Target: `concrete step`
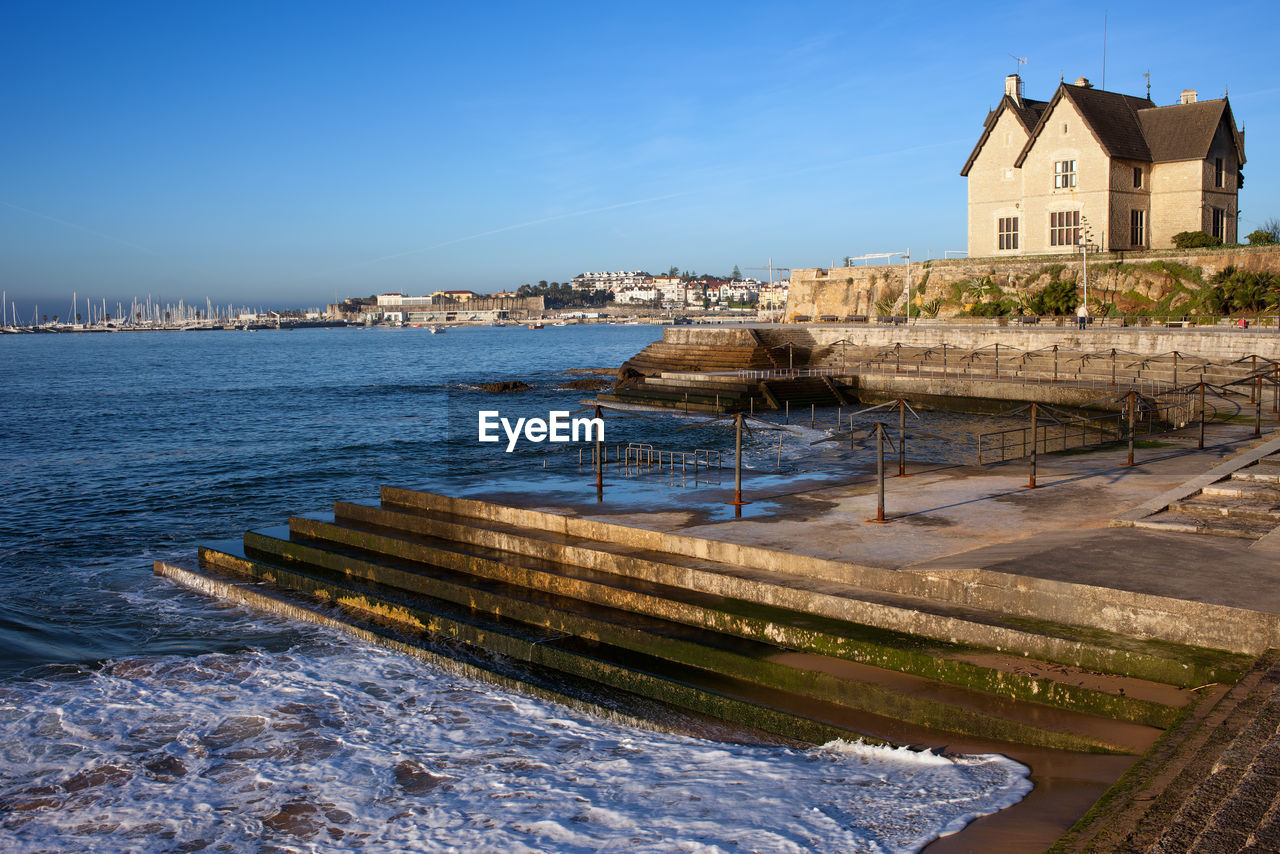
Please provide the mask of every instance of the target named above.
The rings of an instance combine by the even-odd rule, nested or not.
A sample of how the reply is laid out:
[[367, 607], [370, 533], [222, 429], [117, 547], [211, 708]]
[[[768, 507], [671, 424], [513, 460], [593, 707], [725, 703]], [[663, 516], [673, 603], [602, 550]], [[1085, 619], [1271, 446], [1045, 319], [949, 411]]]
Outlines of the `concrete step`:
[[1171, 512], [1165, 511], [1134, 523], [1134, 527], [1166, 532], [1198, 534], [1256, 540], [1270, 532], [1275, 526], [1275, 522], [1268, 522], [1224, 516], [1220, 514], [1187, 511], [1179, 512]]
[[244, 553], [253, 559], [302, 573], [313, 579], [343, 583], [354, 578], [381, 591], [380, 598], [415, 606], [421, 599], [446, 601], [488, 615], [552, 630], [578, 638], [712, 672], [757, 685], [941, 731], [995, 738], [1004, 741], [1072, 749], [1141, 752], [1153, 741], [1159, 730], [1140, 724], [1121, 724], [1074, 710], [1049, 711], [1041, 707], [919, 677], [808, 652], [786, 651], [778, 646], [551, 593], [416, 561], [404, 561], [378, 552], [355, 549], [336, 551], [326, 542], [284, 538], [264, 531], [246, 535]]
[[[290, 537], [265, 541], [257, 534], [246, 535], [245, 546], [284, 559], [297, 554], [318, 565], [324, 558], [313, 549], [323, 548], [345, 555], [337, 561], [350, 560], [350, 549], [359, 549], [362, 561], [403, 561], [461, 572], [480, 578], [664, 621], [793, 650], [900, 673], [991, 695], [1160, 727], [1168, 726], [1188, 695], [1142, 680], [1101, 680], [1085, 672], [1009, 656], [987, 656], [976, 664], [971, 648], [945, 643], [929, 643], [917, 638], [799, 612], [659, 584], [609, 573], [380, 527], [302, 518], [294, 520]], [[396, 576], [400, 587], [406, 580]]]
[[[342, 568], [325, 568], [296, 558], [272, 561], [253, 548], [237, 554], [207, 548], [201, 551], [201, 564], [279, 585], [367, 614], [581, 676], [600, 678], [611, 686], [715, 716], [724, 701], [753, 705], [782, 716], [762, 727], [787, 737], [807, 739], [813, 729], [836, 728], [882, 740], [894, 729], [879, 723], [883, 718], [920, 729], [1091, 752], [1140, 753], [1154, 741], [1159, 730], [1132, 724], [1124, 725], [1077, 713], [1046, 710], [883, 672], [813, 655], [781, 654], [776, 648], [602, 609], [562, 609], [563, 601], [553, 596], [521, 598], [520, 589], [500, 584], [479, 584], [448, 573], [423, 573], [421, 566], [397, 569], [421, 590], [413, 594], [360, 575], [370, 569], [379, 578], [392, 566], [358, 562], [359, 554], [348, 554]], [[1049, 717], [1055, 729], [1025, 722]]]
[[1272, 472], [1275, 467], [1269, 465], [1265, 467], [1254, 465], [1232, 472], [1231, 481], [1240, 481], [1248, 483], [1280, 484], [1280, 471]]
[[1280, 505], [1273, 501], [1212, 495], [1202, 495], [1177, 502], [1168, 507], [1171, 512], [1184, 513], [1203, 518], [1218, 516], [1234, 519], [1249, 520], [1264, 522], [1271, 521], [1273, 527], [1280, 524]]
[[1232, 481], [1228, 480], [1204, 488], [1200, 493], [1205, 496], [1241, 499], [1263, 502], [1269, 501], [1280, 506], [1280, 484], [1256, 483], [1245, 481]]
[[1166, 815], [1164, 828], [1155, 834], [1145, 850], [1154, 854], [1191, 854], [1195, 852], [1280, 850], [1276, 806], [1280, 796], [1280, 668], [1270, 668], [1208, 738], [1198, 754], [1171, 788], [1177, 798], [1160, 805]]
[[[1081, 630], [1060, 624], [1040, 623], [1030, 632], [1019, 619], [979, 609], [912, 596], [764, 571], [688, 556], [646, 551], [620, 543], [576, 537], [485, 520], [459, 517], [424, 510], [418, 503], [430, 503], [431, 495], [384, 487], [383, 507], [338, 503], [334, 508], [338, 523], [372, 525], [545, 559], [559, 564], [586, 567], [631, 578], [825, 616], [875, 628], [951, 642], [963, 642], [994, 649], [1019, 648], [1035, 659], [1178, 685], [1193, 685], [1217, 679], [1236, 657], [1221, 658], [1185, 647], [1145, 641], [1091, 629]], [[294, 520], [295, 530], [304, 533], [305, 520]]]
[[[1070, 833], [1060, 839], [1052, 850], [1060, 854], [1104, 854], [1157, 851], [1180, 852], [1234, 850], [1238, 848], [1197, 848], [1192, 846], [1198, 827], [1181, 821], [1189, 813], [1179, 816], [1203, 781], [1212, 776], [1214, 767], [1239, 734], [1256, 718], [1266, 698], [1280, 681], [1275, 669], [1279, 655], [1273, 650], [1263, 654], [1233, 686], [1206, 686], [1194, 708], [1148, 753]], [[1200, 817], [1206, 825], [1207, 812]]]
[[[340, 609], [343, 621], [371, 620], [395, 630], [395, 637], [449, 657], [458, 656], [467, 665], [523, 681], [531, 676], [556, 691], [564, 678], [597, 685], [702, 715], [796, 740], [819, 743], [836, 738], [884, 742], [872, 732], [893, 730], [895, 722], [832, 704], [790, 694], [547, 629], [484, 615], [443, 601], [408, 603], [371, 586], [352, 581], [342, 583], [314, 578], [293, 568], [251, 559], [235, 550], [201, 549], [201, 568], [266, 583], [291, 595], [302, 594], [304, 606], [314, 609], [327, 603]], [[903, 723], [899, 732], [911, 743], [927, 743], [928, 730]], [[559, 675], [542, 677], [545, 670]]]

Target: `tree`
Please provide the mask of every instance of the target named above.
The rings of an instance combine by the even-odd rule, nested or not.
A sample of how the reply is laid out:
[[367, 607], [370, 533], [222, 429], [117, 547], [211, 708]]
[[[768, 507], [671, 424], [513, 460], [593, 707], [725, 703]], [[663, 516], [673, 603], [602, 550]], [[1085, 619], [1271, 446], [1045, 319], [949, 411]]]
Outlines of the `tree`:
[[740, 270], [738, 265], [734, 265], [731, 275], [731, 281], [741, 281], [742, 278]]
[[667, 272], [667, 276], [670, 278], [675, 278], [679, 276], [679, 268], [675, 266], [671, 266]]
[[1251, 245], [1270, 245], [1280, 243], [1280, 220], [1273, 217], [1263, 223], [1261, 227], [1248, 235], [1247, 238]]

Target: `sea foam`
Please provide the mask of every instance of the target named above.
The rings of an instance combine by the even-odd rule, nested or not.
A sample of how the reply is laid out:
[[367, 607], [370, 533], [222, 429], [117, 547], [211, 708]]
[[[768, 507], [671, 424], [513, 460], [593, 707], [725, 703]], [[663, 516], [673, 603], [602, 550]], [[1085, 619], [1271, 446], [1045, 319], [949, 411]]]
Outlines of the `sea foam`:
[[908, 852], [1021, 799], [1030, 789], [1027, 768], [999, 755], [953, 757], [839, 741], [806, 750], [722, 743], [632, 728], [445, 672], [388, 651], [319, 631], [289, 651], [124, 659], [95, 668], [67, 667], [38, 679], [11, 680], [0, 686], [0, 849], [7, 851], [228, 851], [709, 852]]

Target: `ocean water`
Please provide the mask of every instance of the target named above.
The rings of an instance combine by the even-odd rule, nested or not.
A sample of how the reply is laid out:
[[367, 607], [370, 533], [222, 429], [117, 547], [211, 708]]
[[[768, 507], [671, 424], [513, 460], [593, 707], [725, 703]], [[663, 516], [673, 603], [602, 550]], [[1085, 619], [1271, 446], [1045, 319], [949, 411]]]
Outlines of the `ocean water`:
[[[190, 593], [150, 574], [152, 559], [191, 560], [197, 546], [345, 499], [373, 498], [383, 482], [449, 491], [480, 483], [580, 483], [575, 450], [527, 444], [511, 454], [474, 442], [475, 411], [491, 406], [515, 417], [576, 408], [586, 393], [561, 389], [570, 368], [615, 367], [660, 334], [656, 327], [456, 328], [436, 337], [412, 328], [0, 337], [0, 652], [0, 851], [911, 851], [979, 816], [1016, 802], [1029, 788], [1026, 769], [1002, 756], [946, 757], [839, 743], [809, 750], [721, 743], [635, 729], [477, 681], [333, 633], [240, 609]], [[627, 420], [609, 414], [607, 437], [668, 447], [732, 447], [725, 430], [684, 431], [690, 420], [672, 416]], [[808, 445], [825, 432], [802, 425], [784, 436], [783, 468], [829, 471], [849, 453], [838, 444]], [[764, 470], [776, 464], [776, 433], [748, 439], [748, 464]], [[534, 389], [514, 395], [489, 395], [478, 383], [521, 378]], [[651, 482], [642, 489], [676, 498], [676, 487]]]

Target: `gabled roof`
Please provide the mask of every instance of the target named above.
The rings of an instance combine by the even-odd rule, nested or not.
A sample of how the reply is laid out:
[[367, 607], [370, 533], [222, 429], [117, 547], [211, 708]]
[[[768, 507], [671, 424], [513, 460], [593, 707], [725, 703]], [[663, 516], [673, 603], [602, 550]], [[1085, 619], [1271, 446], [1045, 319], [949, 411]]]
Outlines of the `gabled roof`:
[[1141, 98], [1075, 85], [1062, 83], [1041, 115], [1040, 119], [1014, 164], [1020, 168], [1037, 139], [1044, 130], [1049, 116], [1057, 104], [1064, 99], [1070, 101], [1085, 121], [1086, 125], [1102, 149], [1111, 157], [1150, 162], [1151, 156], [1138, 115], [1139, 110], [1156, 108], [1149, 98]]
[[1245, 163], [1242, 137], [1235, 125], [1228, 102], [1225, 98], [1140, 110], [1138, 117], [1154, 163], [1183, 160], [1199, 160], [1207, 157], [1218, 127], [1225, 119], [1232, 135], [1240, 165]]
[[1008, 110], [1014, 114], [1027, 133], [1031, 132], [1038, 122], [1044, 109], [1048, 106], [1047, 102], [1038, 101], [1022, 98], [1020, 104], [1014, 101], [1009, 95], [1005, 95], [999, 105], [989, 112], [984, 123], [984, 132], [975, 146], [961, 171], [961, 176], [967, 176], [976, 158], [993, 131], [1002, 112]]

